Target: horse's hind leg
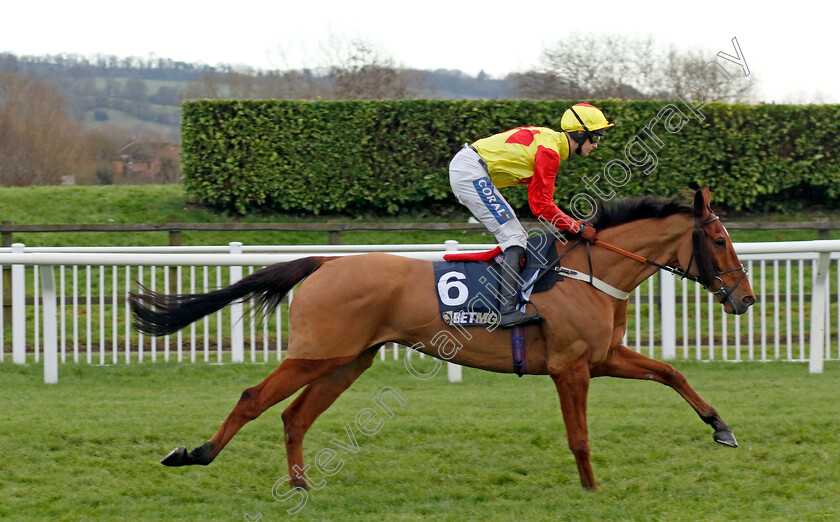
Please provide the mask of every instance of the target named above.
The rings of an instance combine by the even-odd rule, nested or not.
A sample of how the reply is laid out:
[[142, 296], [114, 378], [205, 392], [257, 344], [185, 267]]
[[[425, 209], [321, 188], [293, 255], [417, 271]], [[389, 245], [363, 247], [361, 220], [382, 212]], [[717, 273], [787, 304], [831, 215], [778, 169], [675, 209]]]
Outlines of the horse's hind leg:
[[624, 346], [612, 350], [605, 361], [592, 369], [591, 373], [592, 377], [603, 376], [609, 376], [632, 379], [653, 380], [669, 386], [682, 396], [694, 409], [705, 423], [713, 427], [715, 431], [713, 437], [716, 442], [732, 447], [739, 447], [732, 432], [713, 407], [698, 394], [688, 383], [684, 376], [670, 365], [647, 357]]
[[233, 410], [211, 439], [203, 445], [188, 453], [184, 446], [175, 449], [160, 462], [168, 466], [207, 465], [212, 461], [238, 431], [248, 422], [256, 418], [273, 405], [289, 397], [302, 387], [324, 375], [330, 373], [354, 360], [356, 356], [313, 360], [305, 359], [285, 359], [276, 370], [259, 385], [245, 390]]
[[327, 375], [323, 376], [309, 384], [299, 396], [287, 407], [282, 416], [284, 424], [286, 450], [291, 488], [297, 487], [308, 488], [304, 472], [303, 455], [303, 440], [306, 433], [317, 418], [366, 370], [371, 366], [380, 346], [376, 346], [365, 351], [354, 361]]

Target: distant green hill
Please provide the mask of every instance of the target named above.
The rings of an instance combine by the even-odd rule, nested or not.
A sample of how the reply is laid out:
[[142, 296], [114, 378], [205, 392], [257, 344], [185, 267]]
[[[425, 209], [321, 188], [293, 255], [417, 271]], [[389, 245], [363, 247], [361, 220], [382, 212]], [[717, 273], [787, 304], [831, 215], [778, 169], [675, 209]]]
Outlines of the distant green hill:
[[[285, 98], [318, 97], [315, 93], [288, 88], [284, 92], [283, 81], [271, 81], [272, 74], [282, 79], [284, 71], [239, 71], [228, 65], [212, 66], [173, 61], [168, 59], [106, 56], [87, 57], [75, 55], [37, 56], [18, 56], [0, 52], [0, 72], [21, 72], [56, 85], [64, 95], [70, 115], [90, 128], [127, 128], [136, 136], [151, 134], [162, 135], [170, 141], [179, 141], [180, 105], [184, 97], [213, 98]], [[438, 99], [500, 99], [510, 96], [512, 78], [495, 79], [482, 74], [473, 77], [456, 70], [435, 70], [431, 71], [405, 71], [411, 96]], [[324, 72], [304, 71], [303, 75], [319, 86], [326, 86], [330, 81]]]

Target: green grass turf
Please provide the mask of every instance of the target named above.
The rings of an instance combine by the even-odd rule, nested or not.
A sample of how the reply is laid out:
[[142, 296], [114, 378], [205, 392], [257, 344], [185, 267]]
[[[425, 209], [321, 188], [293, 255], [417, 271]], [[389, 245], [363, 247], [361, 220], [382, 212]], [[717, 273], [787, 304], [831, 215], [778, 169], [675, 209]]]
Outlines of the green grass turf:
[[556, 393], [549, 377], [518, 377], [465, 369], [463, 384], [447, 384], [444, 371], [425, 382], [408, 375], [402, 362], [378, 360], [314, 425], [304, 445], [307, 463], [334, 438], [346, 440], [345, 428], [362, 408], [375, 408], [371, 398], [383, 387], [393, 387], [406, 401], [374, 436], [356, 432], [359, 453], [336, 449], [344, 467], [330, 478], [310, 470], [314, 480], [327, 480], [321, 491], [311, 491], [306, 505], [294, 517], [285, 512], [296, 504], [273, 499], [272, 485], [286, 473], [281, 413], [288, 400], [245, 427], [209, 467], [166, 468], [157, 461], [177, 445], [197, 446], [210, 437], [232, 408], [243, 389], [259, 382], [273, 369], [273, 365], [141, 364], [113, 366], [61, 365], [58, 385], [43, 385], [41, 365], [15, 366], [8, 360], [0, 365], [0, 520], [238, 520], [261, 513], [263, 520], [836, 520], [840, 515], [840, 462], [840, 423], [835, 402], [840, 364], [827, 362], [825, 374], [810, 376], [804, 363], [678, 363], [677, 367], [730, 425], [742, 447], [733, 450], [713, 443], [712, 432], [676, 393], [656, 383], [603, 378], [592, 381], [589, 402], [589, 425], [593, 467], [603, 492], [583, 492], [566, 440]]

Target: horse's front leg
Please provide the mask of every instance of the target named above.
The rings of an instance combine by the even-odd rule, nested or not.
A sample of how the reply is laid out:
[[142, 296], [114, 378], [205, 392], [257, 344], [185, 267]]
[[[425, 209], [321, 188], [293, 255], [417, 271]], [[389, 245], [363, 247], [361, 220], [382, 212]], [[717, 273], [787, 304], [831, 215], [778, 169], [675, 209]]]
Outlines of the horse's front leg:
[[588, 357], [584, 356], [573, 363], [554, 369], [549, 361], [549, 372], [555, 383], [559, 396], [569, 446], [576, 460], [582, 486], [587, 490], [598, 491], [598, 486], [591, 467], [586, 413], [589, 383], [590, 378]]
[[739, 447], [732, 432], [713, 407], [698, 394], [688, 383], [685, 377], [673, 367], [665, 363], [652, 359], [621, 345], [611, 351], [605, 361], [597, 365], [591, 369], [591, 377], [608, 376], [623, 378], [646, 380], [652, 380], [669, 386], [682, 396], [694, 409], [703, 421], [710, 425], [715, 430], [713, 437], [716, 442], [732, 447]]

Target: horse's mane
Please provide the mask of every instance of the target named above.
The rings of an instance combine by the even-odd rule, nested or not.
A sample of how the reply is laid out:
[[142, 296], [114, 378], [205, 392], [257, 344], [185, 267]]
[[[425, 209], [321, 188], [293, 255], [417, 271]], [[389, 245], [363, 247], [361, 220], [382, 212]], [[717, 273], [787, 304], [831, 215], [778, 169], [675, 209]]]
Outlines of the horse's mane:
[[590, 221], [595, 228], [599, 230], [642, 219], [651, 218], [662, 218], [681, 213], [689, 213], [693, 211], [692, 206], [675, 199], [662, 199], [649, 196], [622, 198], [608, 201], [601, 205], [595, 215]]

